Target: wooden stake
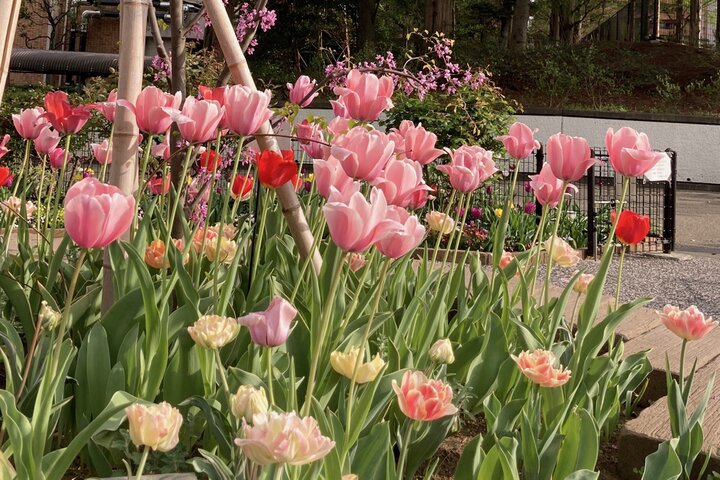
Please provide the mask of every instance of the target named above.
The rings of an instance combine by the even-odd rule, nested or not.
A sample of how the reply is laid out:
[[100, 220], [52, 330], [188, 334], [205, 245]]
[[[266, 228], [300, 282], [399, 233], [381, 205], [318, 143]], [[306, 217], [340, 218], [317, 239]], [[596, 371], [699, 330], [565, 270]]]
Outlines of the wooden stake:
[[9, 72], [10, 62], [15, 35], [21, 4], [21, 0], [11, 0], [8, 2], [3, 2], [2, 8], [0, 8], [0, 103], [1, 105], [7, 78]]
[[[247, 86], [254, 89], [256, 88], [254, 81], [222, 0], [204, 0], [205, 6], [233, 79], [238, 84]], [[277, 196], [301, 257], [306, 258], [312, 250], [313, 237], [301, 207], [293, 185], [289, 182], [275, 190]], [[261, 149], [268, 150], [280, 151], [270, 122], [268, 120], [259, 130], [257, 140]], [[313, 251], [312, 263], [315, 271], [319, 272], [322, 265], [322, 259], [317, 249]]]
[[[141, 90], [144, 66], [144, 57], [148, 4], [148, 0], [121, 0], [121, 19], [118, 91], [118, 100], [123, 99], [134, 104]], [[112, 142], [112, 155], [113, 161], [110, 168], [110, 183], [118, 187], [125, 194], [133, 194], [137, 187], [138, 177], [138, 149], [139, 133], [134, 113], [126, 107], [117, 106], [114, 131]], [[106, 249], [104, 259], [103, 298], [102, 303], [103, 311], [107, 311], [114, 301], [112, 274], [109, 258], [109, 253]], [[129, 236], [129, 230], [121, 238], [127, 240]]]

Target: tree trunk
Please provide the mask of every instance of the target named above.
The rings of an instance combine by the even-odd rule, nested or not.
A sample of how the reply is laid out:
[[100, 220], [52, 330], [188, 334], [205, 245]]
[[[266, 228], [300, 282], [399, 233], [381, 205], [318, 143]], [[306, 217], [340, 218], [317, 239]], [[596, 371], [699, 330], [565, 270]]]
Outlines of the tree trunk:
[[689, 25], [690, 45], [694, 47], [699, 47], [700, 35], [700, 0], [690, 0], [690, 12]]
[[[144, 55], [148, 5], [147, 0], [121, 0], [120, 55], [118, 65], [119, 72], [117, 98], [134, 104], [141, 90], [144, 67]], [[110, 168], [110, 184], [117, 186], [125, 195], [132, 195], [137, 187], [138, 171], [138, 151], [139, 133], [134, 113], [126, 107], [118, 106], [116, 112], [112, 142], [112, 162]], [[102, 306], [104, 312], [114, 303], [113, 281], [108, 249], [104, 251]], [[120, 237], [125, 240], [129, 239], [129, 230]]]
[[549, 37], [551, 41], [556, 43], [560, 41], [560, 9], [559, 0], [552, 0], [551, 7], [549, 30]]
[[560, 42], [569, 45], [576, 43], [578, 31], [574, 13], [575, 5], [575, 0], [560, 0], [558, 12], [559, 12], [559, 34]]
[[[181, 92], [183, 103], [187, 94], [186, 89], [186, 71], [185, 48], [186, 39], [184, 33], [183, 10], [183, 0], [170, 0], [171, 55], [171, 81], [173, 92]], [[170, 146], [171, 150], [171, 181], [175, 188], [175, 194], [180, 195], [179, 187], [181, 183], [182, 165], [184, 160], [183, 155], [177, 154], [180, 135], [177, 127], [172, 125]], [[181, 218], [184, 213], [184, 208], [179, 208], [176, 217], [173, 221], [172, 232], [173, 237], [178, 238], [182, 236], [183, 230]]]
[[716, 48], [720, 48], [720, 0], [717, 0], [716, 7], [716, 14], [715, 37], [715, 44]]
[[5, 5], [0, 10], [0, 103], [1, 105], [7, 78], [9, 71], [10, 60], [21, 4], [21, 0], [11, 0], [10, 5]]
[[455, 0], [425, 0], [425, 29], [431, 33], [439, 32], [443, 33], [448, 37], [453, 37], [454, 33], [455, 19]]
[[661, 5], [661, 0], [654, 0], [653, 7], [653, 17], [652, 34], [652, 38], [656, 40], [660, 38], [660, 27]]
[[376, 0], [359, 0], [358, 5], [357, 47], [359, 51], [365, 49], [372, 51], [375, 46], [375, 32], [376, 10]]
[[[221, 0], [205, 0], [207, 11], [234, 81], [238, 84], [255, 89], [255, 84], [244, 55], [224, 6]], [[292, 182], [288, 182], [275, 190], [284, 216], [302, 259], [312, 255], [312, 264], [315, 272], [319, 273], [322, 266], [322, 258], [317, 249], [313, 249], [313, 236], [300, 204]], [[270, 122], [266, 121], [261, 127], [256, 136], [260, 149], [280, 151]]]
[[675, 33], [675, 39], [677, 43], [682, 43], [684, 35], [683, 34], [684, 15], [683, 0], [676, 0], [676, 7], [675, 18], [676, 22]]
[[635, 0], [631, 0], [628, 4], [627, 29], [627, 35], [626, 40], [630, 42], [635, 42], [635, 9], [636, 7]]
[[511, 51], [524, 51], [527, 46], [527, 39], [530, 10], [530, 0], [516, 0], [513, 14], [511, 35], [509, 45]]

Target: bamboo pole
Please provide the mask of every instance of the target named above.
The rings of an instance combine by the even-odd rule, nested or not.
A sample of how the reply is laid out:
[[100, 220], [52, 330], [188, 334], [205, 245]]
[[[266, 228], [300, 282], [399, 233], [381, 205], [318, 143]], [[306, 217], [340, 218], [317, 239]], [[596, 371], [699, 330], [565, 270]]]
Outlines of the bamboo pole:
[[20, 9], [21, 4], [21, 0], [10, 0], [9, 5], [4, 4], [0, 10], [0, 104], [1, 104], [9, 71], [11, 56]]
[[[118, 100], [122, 99], [134, 104], [141, 90], [144, 66], [144, 57], [148, 4], [148, 0], [121, 0], [121, 18], [118, 93]], [[139, 133], [134, 113], [126, 107], [117, 106], [112, 144], [112, 161], [110, 169], [110, 183], [116, 186], [125, 194], [133, 194], [137, 187], [138, 169], [138, 149]], [[104, 269], [102, 311], [107, 311], [114, 301], [113, 282], [108, 250], [106, 250], [103, 265]], [[129, 239], [129, 230], [123, 234], [122, 239]]]
[[[222, 0], [204, 0], [205, 6], [233, 79], [236, 83], [255, 89], [256, 87], [251, 73]], [[289, 182], [276, 189], [277, 196], [301, 257], [305, 258], [313, 252], [312, 263], [315, 271], [319, 272], [322, 265], [322, 259], [317, 249], [313, 251], [313, 237], [305, 217], [292, 183]], [[261, 149], [279, 151], [279, 147], [273, 134], [273, 130], [270, 122], [266, 121], [258, 132], [257, 140]]]

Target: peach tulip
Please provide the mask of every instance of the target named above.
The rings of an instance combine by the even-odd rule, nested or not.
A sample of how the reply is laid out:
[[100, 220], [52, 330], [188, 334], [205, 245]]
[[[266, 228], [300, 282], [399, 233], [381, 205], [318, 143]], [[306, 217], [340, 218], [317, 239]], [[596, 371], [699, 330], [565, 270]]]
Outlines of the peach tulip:
[[364, 350], [357, 347], [351, 347], [348, 353], [345, 352], [335, 351], [331, 353], [330, 359], [330, 363], [334, 371], [347, 378], [352, 379], [355, 369], [355, 382], [358, 384], [363, 384], [374, 381], [383, 369], [385, 364], [378, 353], [370, 362], [363, 362]]
[[47, 155], [56, 148], [59, 143], [60, 139], [59, 133], [48, 124], [44, 124], [38, 135], [34, 140], [35, 151], [40, 155]]
[[519, 122], [515, 122], [509, 127], [509, 131], [507, 135], [497, 137], [503, 144], [508, 154], [513, 158], [517, 160], [521, 160], [526, 158], [531, 154], [533, 150], [540, 148], [540, 142], [534, 139], [534, 135], [538, 129], [533, 130], [523, 123]]
[[400, 409], [410, 419], [422, 421], [431, 421], [457, 413], [458, 409], [452, 404], [453, 394], [451, 387], [447, 384], [439, 380], [428, 379], [422, 371], [408, 371], [404, 373], [400, 386], [394, 379], [391, 384], [397, 396]]
[[532, 352], [526, 351], [521, 352], [518, 356], [511, 355], [512, 359], [517, 363], [518, 367], [524, 375], [534, 383], [538, 384], [539, 386], [552, 388], [564, 385], [570, 378], [571, 371], [564, 368], [562, 366], [558, 368], [554, 367], [556, 359], [554, 354], [550, 351], [538, 349]]
[[94, 157], [99, 164], [103, 165], [112, 163], [112, 151], [111, 151], [108, 139], [104, 139], [102, 143], [92, 143], [91, 148], [93, 152]]
[[389, 205], [386, 218], [395, 221], [403, 227], [399, 230], [395, 230], [389, 233], [385, 238], [378, 240], [375, 244], [376, 248], [384, 255], [389, 258], [397, 259], [415, 250], [422, 242], [425, 236], [426, 230], [424, 226], [420, 223], [417, 217], [408, 213], [404, 208]]
[[445, 152], [436, 148], [437, 136], [433, 133], [427, 131], [419, 122], [417, 126], [408, 120], [403, 120], [398, 129], [393, 129], [389, 135], [390, 139], [395, 142], [395, 151], [399, 159], [407, 158], [424, 165], [429, 164]]
[[355, 192], [346, 199], [341, 199], [342, 194], [331, 187], [331, 194], [328, 202], [323, 208], [332, 240], [339, 247], [348, 252], [363, 252], [372, 245], [394, 232], [401, 230], [403, 226], [388, 217], [388, 207], [383, 192], [374, 188], [370, 192], [370, 202], [359, 192]]
[[717, 321], [713, 321], [711, 317], [705, 318], [704, 314], [694, 305], [684, 310], [680, 310], [677, 306], [666, 305], [659, 314], [662, 322], [671, 332], [687, 341], [697, 340], [703, 337], [719, 323]]
[[499, 269], [503, 269], [509, 265], [511, 264], [514, 259], [514, 257], [511, 252], [503, 251], [499, 264]]
[[289, 336], [291, 323], [296, 316], [298, 312], [295, 307], [282, 297], [276, 296], [270, 303], [265, 311], [251, 313], [237, 319], [238, 323], [248, 328], [253, 342], [258, 345], [270, 347], [275, 347], [283, 344]]
[[361, 121], [376, 121], [383, 111], [394, 107], [391, 99], [394, 89], [394, 84], [392, 78], [388, 76], [378, 77], [371, 73], [365, 73], [353, 69], [348, 75], [344, 87], [336, 87], [333, 92], [340, 97], [349, 117]]
[[191, 326], [187, 328], [188, 332], [195, 343], [201, 347], [214, 350], [225, 346], [236, 338], [240, 330], [240, 326], [234, 318], [217, 315], [203, 315]]
[[234, 85], [227, 88], [225, 92], [226, 123], [228, 128], [237, 135], [244, 136], [249, 136], [255, 134], [265, 122], [269, 120], [272, 115], [272, 111], [268, 108], [271, 98], [271, 92], [268, 90], [262, 91], [254, 90], [246, 86]]
[[624, 127], [615, 132], [610, 128], [608, 129], [605, 140], [610, 162], [616, 172], [628, 177], [638, 177], [643, 175], [657, 164], [666, 155], [662, 152], [654, 152], [651, 147], [647, 135], [628, 127]]
[[549, 138], [546, 147], [547, 160], [554, 176], [559, 179], [568, 182], [572, 182], [580, 180], [586, 173], [589, 168], [597, 163], [591, 156], [590, 148], [587, 141], [583, 138], [579, 137], [572, 137], [561, 133], [557, 133]]
[[497, 171], [495, 164], [492, 158], [492, 152], [478, 146], [462, 146], [451, 153], [451, 164], [441, 165], [436, 168], [449, 175], [449, 179], [452, 186], [455, 190], [464, 193], [470, 193], [477, 189], [481, 183], [485, 181]]
[[[590, 283], [594, 279], [594, 275], [590, 274], [581, 274], [576, 282], [573, 287], [574, 291], [580, 294], [586, 293]], [[575, 275], [576, 271], [573, 275]]]
[[64, 218], [66, 231], [76, 244], [82, 248], [102, 248], [116, 240], [130, 227], [134, 216], [135, 200], [133, 196], [123, 194], [117, 187], [105, 184], [92, 177], [88, 177], [73, 185], [67, 192], [64, 202]]
[[373, 185], [382, 190], [389, 204], [401, 207], [408, 207], [413, 203], [414, 195], [421, 191], [428, 191], [432, 189], [425, 183], [422, 176], [422, 168], [419, 163], [408, 160], [393, 160], [388, 163], [385, 168], [373, 181]]
[[179, 441], [179, 431], [183, 422], [183, 417], [179, 411], [166, 402], [147, 405], [135, 403], [125, 409], [129, 424], [129, 432], [131, 440], [136, 447], [147, 446], [156, 451], [165, 452], [172, 450]]
[[454, 354], [451, 343], [449, 339], [439, 339], [431, 347], [429, 351], [429, 357], [433, 362], [441, 364], [452, 364], [455, 360]]
[[[0, 202], [0, 209], [4, 212], [9, 213], [13, 215], [22, 215], [22, 204], [21, 199], [15, 196], [10, 196], [5, 200]], [[25, 219], [29, 220], [33, 217], [34, 213], [37, 209], [33, 202], [28, 200], [25, 204]]]
[[318, 96], [318, 92], [316, 92], [311, 95], [310, 94], [316, 86], [316, 81], [311, 79], [306, 75], [301, 75], [294, 84], [288, 82], [286, 85], [289, 91], [289, 96], [290, 102], [301, 107], [306, 107], [312, 102], [314, 98]]
[[544, 248], [548, 251], [550, 250], [550, 246], [552, 243], [552, 260], [554, 262], [562, 267], [571, 267], [577, 264], [581, 259], [576, 250], [571, 247], [568, 243], [561, 238], [557, 237], [551, 237], [544, 242]]
[[349, 266], [351, 271], [356, 272], [362, 268], [367, 262], [366, 257], [362, 254], [353, 252], [346, 255], [345, 259]]
[[220, 238], [219, 245], [219, 249], [218, 247], [217, 234], [214, 239], [206, 242], [204, 248], [205, 256], [212, 262], [217, 260], [225, 264], [231, 264], [237, 252], [237, 241], [231, 240], [224, 236]]
[[358, 179], [369, 181], [374, 180], [385, 167], [392, 157], [394, 150], [394, 144], [385, 133], [375, 130], [369, 131], [361, 126], [356, 126], [346, 133], [338, 136], [333, 139], [330, 151], [331, 155], [337, 158], [348, 176]]
[[327, 455], [335, 447], [335, 442], [321, 434], [317, 421], [311, 417], [300, 418], [295, 412], [285, 413], [272, 412], [257, 414], [253, 416], [252, 426], [243, 421], [243, 438], [235, 438], [235, 444], [239, 446], [245, 456], [257, 465], [281, 464], [298, 465], [303, 465], [317, 461]]
[[20, 137], [26, 140], [35, 140], [40, 134], [46, 125], [49, 126], [47, 119], [44, 117], [45, 111], [43, 107], [37, 107], [35, 108], [25, 109], [21, 110], [19, 114], [12, 114], [12, 121]]
[[169, 260], [166, 255], [166, 247], [164, 241], [160, 239], [155, 239], [146, 247], [144, 260], [147, 265], [153, 268], [158, 269], [169, 268]]

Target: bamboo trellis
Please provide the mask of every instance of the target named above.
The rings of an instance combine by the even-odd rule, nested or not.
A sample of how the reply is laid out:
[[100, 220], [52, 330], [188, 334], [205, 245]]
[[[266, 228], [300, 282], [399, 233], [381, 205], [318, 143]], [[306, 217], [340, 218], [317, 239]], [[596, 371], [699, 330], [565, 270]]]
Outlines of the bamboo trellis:
[[2, 8], [0, 8], [0, 105], [2, 101], [7, 79], [9, 72], [10, 62], [14, 40], [21, 4], [21, 0], [11, 0], [8, 2], [3, 2]]

